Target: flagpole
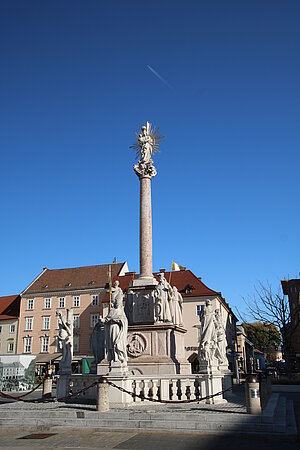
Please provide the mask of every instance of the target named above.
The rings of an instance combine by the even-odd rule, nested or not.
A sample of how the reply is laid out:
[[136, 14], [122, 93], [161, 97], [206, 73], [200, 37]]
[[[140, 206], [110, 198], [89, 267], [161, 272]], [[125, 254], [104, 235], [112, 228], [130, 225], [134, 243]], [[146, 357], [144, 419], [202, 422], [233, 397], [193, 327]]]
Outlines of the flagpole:
[[109, 310], [111, 310], [111, 305], [112, 289], [112, 280], [111, 276], [112, 278], [111, 271], [111, 266], [110, 264], [108, 270], [109, 286]]
[[172, 261], [171, 268], [169, 280], [169, 284], [171, 284], [171, 279], [173, 264], [173, 259]]

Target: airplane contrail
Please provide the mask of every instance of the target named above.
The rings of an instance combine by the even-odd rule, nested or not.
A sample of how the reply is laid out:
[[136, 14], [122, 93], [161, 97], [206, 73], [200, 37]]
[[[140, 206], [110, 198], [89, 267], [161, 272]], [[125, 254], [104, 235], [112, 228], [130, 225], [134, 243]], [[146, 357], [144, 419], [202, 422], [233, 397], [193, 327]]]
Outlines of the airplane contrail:
[[149, 65], [147, 65], [147, 68], [161, 81], [170, 89], [173, 90], [173, 87], [159, 74]]

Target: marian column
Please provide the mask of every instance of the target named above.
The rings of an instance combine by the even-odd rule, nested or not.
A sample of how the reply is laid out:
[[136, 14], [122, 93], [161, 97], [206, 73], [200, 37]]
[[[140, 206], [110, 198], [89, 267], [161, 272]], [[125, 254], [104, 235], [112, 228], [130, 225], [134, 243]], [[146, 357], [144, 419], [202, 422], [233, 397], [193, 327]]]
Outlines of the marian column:
[[151, 180], [157, 173], [153, 164], [152, 155], [159, 150], [159, 143], [163, 137], [158, 135], [158, 129], [152, 129], [151, 124], [147, 121], [146, 126], [142, 126], [141, 133], [136, 135], [136, 143], [132, 146], [136, 151], [137, 158], [139, 158], [138, 163], [134, 165], [134, 170], [140, 181], [140, 273], [139, 278], [134, 284], [143, 286], [156, 284], [157, 283], [153, 276], [152, 269], [152, 223], [151, 200]]

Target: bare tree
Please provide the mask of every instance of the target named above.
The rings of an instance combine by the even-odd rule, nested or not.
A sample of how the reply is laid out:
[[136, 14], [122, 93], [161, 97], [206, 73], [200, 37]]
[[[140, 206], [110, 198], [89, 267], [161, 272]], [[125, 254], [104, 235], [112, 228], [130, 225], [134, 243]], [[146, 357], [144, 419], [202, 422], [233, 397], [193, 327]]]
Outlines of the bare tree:
[[[292, 339], [296, 329], [299, 325], [299, 305], [293, 313], [293, 316], [291, 316], [289, 301], [282, 291], [281, 286], [279, 286], [277, 292], [273, 291], [271, 284], [268, 283], [265, 285], [260, 281], [256, 287], [253, 295], [244, 300], [247, 307], [246, 315], [252, 319], [250, 320], [265, 322], [275, 325], [280, 331], [282, 339], [283, 355], [286, 366], [286, 371], [290, 372], [292, 368], [293, 343]], [[243, 318], [244, 322], [249, 323], [244, 316]]]

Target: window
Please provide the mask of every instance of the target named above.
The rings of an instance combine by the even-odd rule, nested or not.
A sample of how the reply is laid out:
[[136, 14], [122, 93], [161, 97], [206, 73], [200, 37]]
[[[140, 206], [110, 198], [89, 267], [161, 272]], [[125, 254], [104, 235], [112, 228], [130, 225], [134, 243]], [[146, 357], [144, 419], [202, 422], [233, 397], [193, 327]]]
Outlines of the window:
[[33, 329], [33, 317], [26, 317], [25, 327], [25, 331], [26, 330], [28, 331]]
[[78, 315], [74, 315], [73, 318], [73, 328], [77, 328], [76, 329], [80, 328], [80, 316]]
[[32, 337], [25, 337], [24, 340], [24, 353], [31, 353], [32, 341]]
[[27, 310], [33, 310], [34, 308], [34, 299], [28, 299], [27, 302]]
[[60, 344], [60, 340], [58, 336], [56, 336], [55, 339], [55, 350], [56, 352], [60, 352], [61, 351]]
[[98, 306], [99, 304], [99, 295], [92, 295], [91, 301], [91, 305], [94, 306]]
[[80, 296], [74, 296], [73, 299], [73, 307], [79, 307], [80, 305]]
[[50, 328], [50, 316], [44, 316], [43, 319], [43, 329], [45, 330], [49, 330]]
[[200, 316], [202, 311], [203, 311], [204, 305], [196, 305], [196, 315], [199, 316]]
[[98, 321], [99, 319], [99, 314], [91, 314], [90, 317], [90, 325], [93, 329], [94, 327]]
[[64, 297], [60, 297], [59, 300], [59, 302], [58, 307], [61, 308], [65, 308], [65, 299]]
[[73, 351], [75, 352], [79, 352], [79, 335], [74, 335], [73, 338]]
[[44, 301], [44, 309], [51, 309], [51, 298], [45, 298]]
[[8, 352], [10, 353], [14, 351], [14, 343], [13, 342], [9, 342], [8, 345]]
[[41, 341], [41, 352], [44, 353], [48, 353], [49, 351], [49, 336], [42, 336]]
[[14, 325], [10, 325], [10, 333], [14, 333], [15, 331], [15, 325], [13, 324]]

